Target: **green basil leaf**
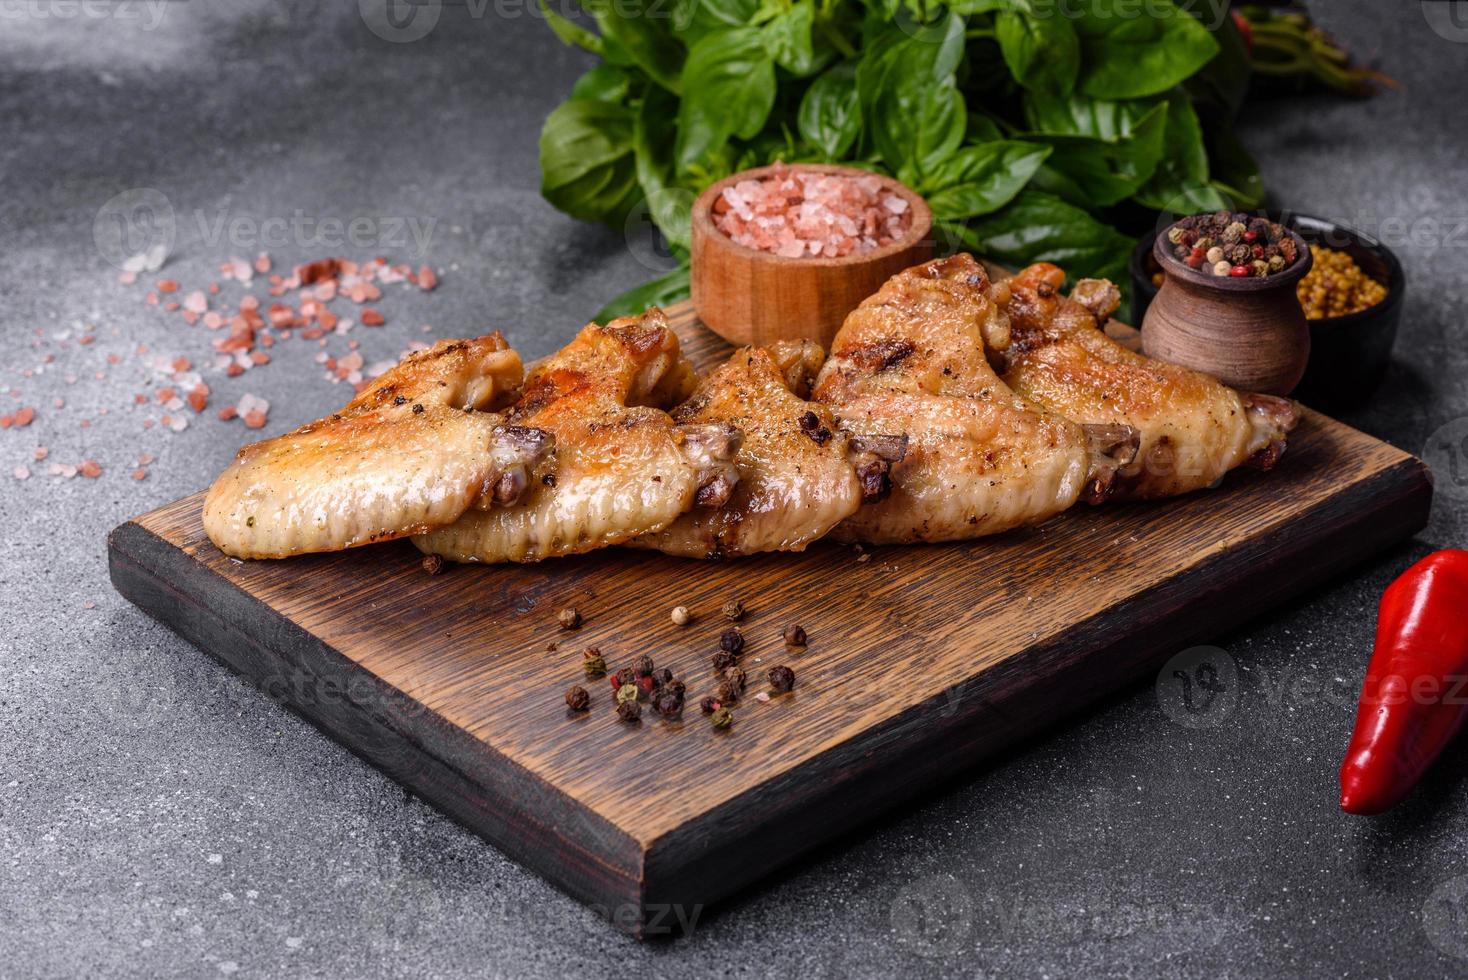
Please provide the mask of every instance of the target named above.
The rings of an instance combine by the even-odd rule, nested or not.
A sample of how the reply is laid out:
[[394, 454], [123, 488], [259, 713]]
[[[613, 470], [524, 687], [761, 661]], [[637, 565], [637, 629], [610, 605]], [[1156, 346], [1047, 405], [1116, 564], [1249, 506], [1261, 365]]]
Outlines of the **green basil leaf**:
[[1197, 213], [1230, 208], [1229, 200], [1209, 183], [1209, 165], [1200, 122], [1188, 96], [1180, 89], [1174, 89], [1168, 96], [1167, 125], [1163, 156], [1152, 176], [1134, 195], [1134, 199], [1147, 207], [1179, 214]]
[[657, 83], [672, 92], [680, 92], [685, 50], [674, 30], [674, 10], [667, 0], [585, 0], [583, 6], [592, 14], [601, 30], [606, 60], [615, 64], [636, 65]]
[[1028, 13], [1032, 11], [1032, 7], [1028, 0], [956, 0], [948, 5], [950, 10], [961, 15], [971, 15], [1002, 11], [1016, 11]]
[[849, 62], [836, 65], [818, 77], [806, 92], [798, 111], [797, 126], [802, 138], [820, 151], [828, 160], [839, 160], [850, 151], [861, 131], [861, 115], [855, 80], [855, 66]]
[[1205, 66], [1219, 51], [1219, 46], [1207, 29], [1196, 19], [1169, 0], [1150, 0], [1145, 7], [1137, 7], [1128, 0], [1090, 0], [1073, 24], [1081, 42], [1082, 66], [1077, 88], [1084, 94], [1102, 99], [1130, 99], [1159, 94], [1179, 84]]
[[1020, 192], [1051, 151], [1048, 146], [1018, 141], [997, 141], [961, 148], [930, 176], [927, 200], [937, 218], [946, 219], [968, 218], [992, 212], [1005, 205]]
[[1218, 190], [1230, 197], [1234, 209], [1253, 210], [1263, 206], [1265, 190], [1257, 163], [1232, 131], [1227, 129], [1217, 129], [1210, 143], [1213, 180], [1212, 185]]
[[602, 64], [589, 70], [580, 77], [573, 87], [570, 98], [620, 103], [624, 101], [628, 93], [631, 77], [628, 73], [612, 65]]
[[1237, 116], [1247, 95], [1251, 72], [1248, 45], [1229, 10], [1229, 0], [1204, 0], [1202, 13], [1204, 25], [1213, 25], [1212, 34], [1220, 49], [1218, 54], [1199, 72], [1188, 79], [1186, 85], [1189, 94], [1196, 102], [1217, 107], [1224, 117], [1230, 120]]
[[670, 245], [686, 250], [690, 247], [691, 229], [691, 206], [695, 197], [690, 189], [675, 184], [672, 153], [675, 142], [674, 121], [676, 117], [677, 98], [656, 88], [646, 95], [638, 113], [634, 129], [634, 147], [637, 178], [645, 198], [650, 216]]
[[1080, 44], [1070, 21], [1054, 10], [1041, 17], [1022, 12], [1002, 11], [995, 18], [996, 37], [1004, 60], [1015, 80], [1026, 89], [1068, 94], [1074, 88], [1080, 67]]
[[1165, 102], [1149, 106], [1098, 104], [1077, 96], [1064, 116], [1057, 105], [1046, 106], [1035, 114], [1051, 126], [1066, 128], [1069, 132], [1037, 132], [1024, 135], [1026, 139], [1049, 144], [1054, 151], [1045, 164], [1049, 175], [1041, 178], [1042, 187], [1076, 204], [1088, 207], [1112, 205], [1131, 196], [1149, 180], [1163, 158], [1168, 112]]
[[680, 174], [706, 155], [723, 148], [732, 135], [749, 140], [761, 131], [773, 108], [776, 92], [775, 67], [757, 28], [739, 28], [705, 36], [690, 50], [683, 77], [686, 93], [679, 108], [676, 161]]
[[564, 43], [581, 48], [591, 53], [599, 55], [604, 53], [602, 39], [594, 33], [575, 23], [556, 10], [545, 0], [538, 0], [540, 8], [550, 28]]
[[895, 24], [869, 43], [857, 69], [856, 78], [865, 129], [888, 169], [910, 184], [920, 182], [923, 175], [937, 167], [961, 145], [967, 122], [964, 100], [956, 85], [956, 71], [964, 53], [964, 19], [951, 13], [937, 22], [920, 26]]
[[701, 19], [731, 27], [740, 27], [748, 25], [754, 18], [760, 7], [760, 0], [694, 0], [700, 9], [699, 14]]
[[619, 223], [637, 199], [638, 189], [633, 151], [634, 117], [631, 109], [611, 102], [574, 99], [561, 104], [545, 121], [540, 140], [541, 194], [558, 209], [583, 220]]
[[1123, 282], [1133, 240], [1096, 220], [1083, 210], [1042, 192], [1025, 190], [1002, 210], [962, 225], [950, 223], [946, 227], [967, 246], [987, 258], [1016, 267], [1039, 261], [1053, 262], [1065, 269], [1072, 279], [1093, 276], [1110, 278], [1119, 284]]
[[798, 78], [808, 77], [820, 69], [832, 53], [828, 49], [818, 53], [813, 40], [815, 9], [813, 0], [797, 0], [793, 5], [770, 21], [762, 28], [765, 45], [775, 62]]
[[1004, 134], [999, 125], [992, 117], [978, 112], [970, 112], [968, 119], [966, 131], [966, 143], [977, 144], [1005, 139]]
[[689, 267], [685, 264], [656, 279], [627, 291], [610, 302], [593, 317], [595, 322], [605, 324], [618, 317], [639, 315], [653, 306], [665, 307], [688, 299], [691, 292]]

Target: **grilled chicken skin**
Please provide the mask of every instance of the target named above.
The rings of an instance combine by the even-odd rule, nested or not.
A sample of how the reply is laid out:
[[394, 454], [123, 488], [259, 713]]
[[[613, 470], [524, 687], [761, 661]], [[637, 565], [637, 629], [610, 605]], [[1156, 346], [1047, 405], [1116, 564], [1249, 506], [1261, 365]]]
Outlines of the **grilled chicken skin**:
[[1265, 469], [1276, 463], [1299, 416], [1297, 406], [1287, 399], [1237, 392], [1204, 374], [1135, 353], [1114, 342], [1100, 327], [1120, 302], [1116, 286], [1104, 280], [1081, 280], [1068, 298], [1060, 293], [1065, 274], [1056, 266], [1044, 263], [1030, 266], [1008, 281], [1010, 296], [1007, 304], [1012, 342], [1004, 353], [1004, 381], [1020, 394], [1079, 423], [1129, 425], [1140, 433], [1140, 449], [1134, 461], [1119, 472], [1113, 499], [1152, 499], [1172, 496], [1214, 485], [1229, 471], [1243, 464]]
[[986, 344], [1002, 348], [1008, 341], [1008, 322], [982, 266], [969, 255], [962, 254], [900, 272], [847, 318], [817, 381], [813, 399], [831, 407], [844, 427], [860, 436], [903, 431], [909, 439], [905, 458], [891, 469], [892, 493], [886, 500], [860, 510], [833, 531], [837, 539], [889, 543], [969, 539], [1046, 519], [1083, 499], [1096, 503], [1107, 497], [1115, 471], [1132, 460], [1136, 436], [1124, 425], [1084, 427], [1015, 395], [995, 374], [986, 356]]
[[493, 411], [512, 399], [523, 377], [521, 361], [499, 333], [472, 340], [443, 341], [427, 351], [415, 353], [371, 383], [340, 412], [272, 439], [244, 447], [211, 488], [204, 503], [203, 523], [208, 536], [223, 552], [239, 558], [276, 558], [303, 553], [333, 551], [420, 533], [453, 521], [474, 504], [510, 503], [522, 494], [552, 442], [545, 432], [509, 424]]
[[839, 429], [828, 407], [805, 400], [825, 356], [819, 345], [808, 341], [787, 341], [768, 347], [742, 348], [704, 379], [691, 398], [671, 412], [676, 423], [732, 425], [742, 433], [742, 443], [733, 461], [740, 479], [728, 501], [717, 509], [695, 508], [659, 532], [636, 539], [631, 544], [685, 557], [722, 558], [768, 551], [800, 551], [857, 510], [865, 499], [879, 498], [887, 487], [886, 473], [894, 455], [900, 460], [906, 442], [901, 436], [864, 444]]
[[413, 539], [421, 550], [463, 562], [532, 561], [593, 550], [659, 531], [693, 506], [721, 507], [733, 492], [739, 475], [730, 461], [738, 449], [739, 433], [728, 425], [679, 425], [663, 410], [689, 397], [697, 378], [660, 310], [653, 309], [643, 315], [585, 327], [573, 342], [532, 369], [520, 400], [506, 414], [512, 423], [549, 432], [555, 439], [554, 459], [518, 506], [471, 511], [451, 525]]

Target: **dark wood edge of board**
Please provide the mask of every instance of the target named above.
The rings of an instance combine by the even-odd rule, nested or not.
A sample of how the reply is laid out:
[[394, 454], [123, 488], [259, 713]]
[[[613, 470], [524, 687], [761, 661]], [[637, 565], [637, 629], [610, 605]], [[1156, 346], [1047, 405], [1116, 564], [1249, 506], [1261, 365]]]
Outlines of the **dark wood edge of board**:
[[[643, 853], [640, 845], [605, 818], [555, 789], [331, 647], [187, 553], [132, 520], [108, 535], [109, 574], [118, 593], [242, 676], [273, 701], [300, 714], [332, 738], [622, 928], [635, 933], [641, 929]], [[247, 613], [249, 622], [271, 626], [263, 640], [235, 628]], [[187, 593], [168, 583], [188, 582]], [[516, 800], [518, 807], [501, 806], [503, 800]]]
[[[334, 738], [616, 925], [638, 936], [670, 930], [805, 852], [880, 815], [957, 772], [973, 769], [1006, 745], [1056, 723], [1056, 719], [1129, 685], [1172, 652], [1222, 629], [1232, 628], [1332, 576], [1308, 565], [1291, 566], [1307, 542], [1332, 549], [1333, 572], [1342, 571], [1425, 527], [1431, 500], [1431, 478], [1422, 462], [1406, 456], [1301, 515], [1280, 534], [1251, 541], [1204, 559], [1186, 574], [1204, 576], [1219, 595], [1253, 575], [1267, 575], [1272, 588], [1250, 594], [1247, 609], [1223, 601], [1155, 602], [1177, 586], [1179, 575], [935, 697], [712, 810], [644, 848], [611, 822], [544, 783], [380, 679], [179, 548], [133, 521], [109, 535], [109, 571], [119, 593]], [[1037, 668], [1056, 661], [1072, 665], [1105, 660], [1108, 684], [1065, 685]], [[1012, 694], [1049, 683], [1043, 710], [1023, 711]], [[246, 620], [273, 626], [262, 639], [251, 638], [233, 624]], [[1120, 637], [1107, 624], [1131, 610], [1136, 630]], [[513, 798], [541, 818], [532, 820], [495, 802]], [[167, 583], [188, 582], [193, 597]], [[754, 846], [762, 852], [758, 864], [746, 858]]]
[[[968, 681], [936, 696], [679, 827], [649, 846], [645, 870], [647, 904], [658, 908], [699, 907], [730, 896], [821, 843], [853, 830], [957, 773], [976, 768], [1001, 748], [1057, 724], [1057, 720], [1132, 684], [1192, 643], [1237, 627], [1416, 533], [1427, 525], [1432, 495], [1431, 474], [1420, 460], [1404, 455], [1402, 460], [1297, 517], [1281, 534], [1249, 541], [1206, 558], [1184, 574], [1207, 578], [1211, 592], [1234, 601], [1212, 601], [1190, 589], [1186, 600], [1165, 601], [1179, 587], [1183, 573], [1094, 616], [1046, 644], [1037, 645]], [[1036, 668], [1053, 660], [1072, 666], [1105, 661], [1105, 670], [1079, 671], [1086, 683], [1066, 686], [1064, 672]], [[1270, 586], [1247, 594], [1247, 608], [1237, 607], [1243, 596], [1229, 588], [1254, 576], [1265, 576]], [[1331, 572], [1322, 572], [1297, 558], [1309, 549], [1330, 551]], [[1134, 620], [1134, 630], [1117, 636], [1113, 625], [1119, 613]], [[1014, 697], [1016, 691], [1048, 684], [1043, 699]], [[762, 860], [757, 869], [746, 859], [751, 848], [759, 848]], [[1339, 520], [1352, 507], [1363, 508], [1351, 521]], [[1032, 712], [1015, 709], [1023, 704], [1038, 705]]]

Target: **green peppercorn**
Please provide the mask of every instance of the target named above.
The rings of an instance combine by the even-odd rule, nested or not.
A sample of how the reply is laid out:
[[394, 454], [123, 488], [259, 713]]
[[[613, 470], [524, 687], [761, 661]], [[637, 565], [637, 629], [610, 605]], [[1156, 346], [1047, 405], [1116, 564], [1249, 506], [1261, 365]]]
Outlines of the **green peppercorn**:
[[589, 647], [584, 654], [583, 667], [587, 676], [592, 678], [599, 677], [605, 674], [607, 669], [605, 661], [597, 647]]
[[634, 684], [627, 684], [619, 688], [616, 694], [616, 699], [619, 704], [637, 701], [639, 693], [638, 687]]
[[727, 729], [732, 725], [733, 714], [728, 707], [720, 707], [711, 714], [711, 722], [714, 728], [719, 729]]

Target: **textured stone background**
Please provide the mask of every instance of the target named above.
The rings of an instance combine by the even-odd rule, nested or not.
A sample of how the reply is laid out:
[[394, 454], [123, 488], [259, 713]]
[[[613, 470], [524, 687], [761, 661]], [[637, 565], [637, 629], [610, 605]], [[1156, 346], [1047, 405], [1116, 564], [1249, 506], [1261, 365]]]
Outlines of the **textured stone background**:
[[[90, 15], [71, 7], [10, 5], [0, 28], [0, 325], [9, 349], [0, 382], [41, 408], [35, 424], [0, 437], [0, 973], [10, 976], [391, 975], [894, 975], [1427, 975], [1468, 968], [1461, 904], [1468, 885], [1468, 799], [1462, 762], [1447, 763], [1399, 813], [1368, 823], [1336, 812], [1335, 777], [1382, 587], [1426, 548], [1466, 542], [1468, 472], [1443, 474], [1431, 527], [1414, 543], [1219, 641], [1239, 667], [1239, 703], [1212, 728], [1172, 723], [1151, 686], [1139, 687], [700, 919], [691, 938], [639, 946], [593, 921], [576, 905], [260, 696], [111, 592], [105, 572], [104, 535], [114, 524], [207, 484], [246, 433], [206, 418], [181, 433], [143, 432], [130, 397], [145, 386], [139, 361], [104, 362], [137, 346], [206, 360], [207, 339], [121, 285], [93, 242], [93, 218], [113, 195], [134, 187], [161, 191], [179, 219], [178, 243], [165, 275], [202, 286], [226, 255], [254, 250], [211, 233], [219, 218], [373, 218], [365, 248], [304, 243], [271, 248], [280, 266], [338, 251], [444, 267], [437, 293], [389, 292], [386, 329], [354, 332], [369, 360], [396, 356], [408, 339], [501, 328], [528, 357], [554, 349], [607, 298], [649, 276], [643, 244], [560, 216], [537, 196], [538, 125], [587, 63], [518, 6], [446, 7], [434, 32], [417, 43], [387, 43], [366, 29], [353, 4], [310, 0], [226, 4], [191, 0]], [[1462, 94], [1468, 34], [1413, 4], [1320, 4], [1322, 19], [1362, 54], [1380, 56], [1405, 89], [1364, 104], [1312, 97], [1256, 107], [1245, 131], [1279, 203], [1377, 228], [1397, 240], [1412, 283], [1396, 363], [1384, 391], [1350, 421], [1413, 452], [1468, 409], [1464, 336], [1468, 208]], [[270, 435], [334, 408], [347, 398], [298, 348], [276, 348], [276, 363], [236, 380], [213, 378], [216, 406], [249, 392], [271, 399]], [[97, 458], [102, 479], [9, 478], [41, 443], [62, 463]], [[391, 218], [433, 223], [425, 249], [394, 239]], [[92, 347], [57, 342], [78, 320], [100, 328]], [[127, 478], [137, 451], [159, 456], [145, 483]], [[48, 351], [56, 362], [26, 379]]]

